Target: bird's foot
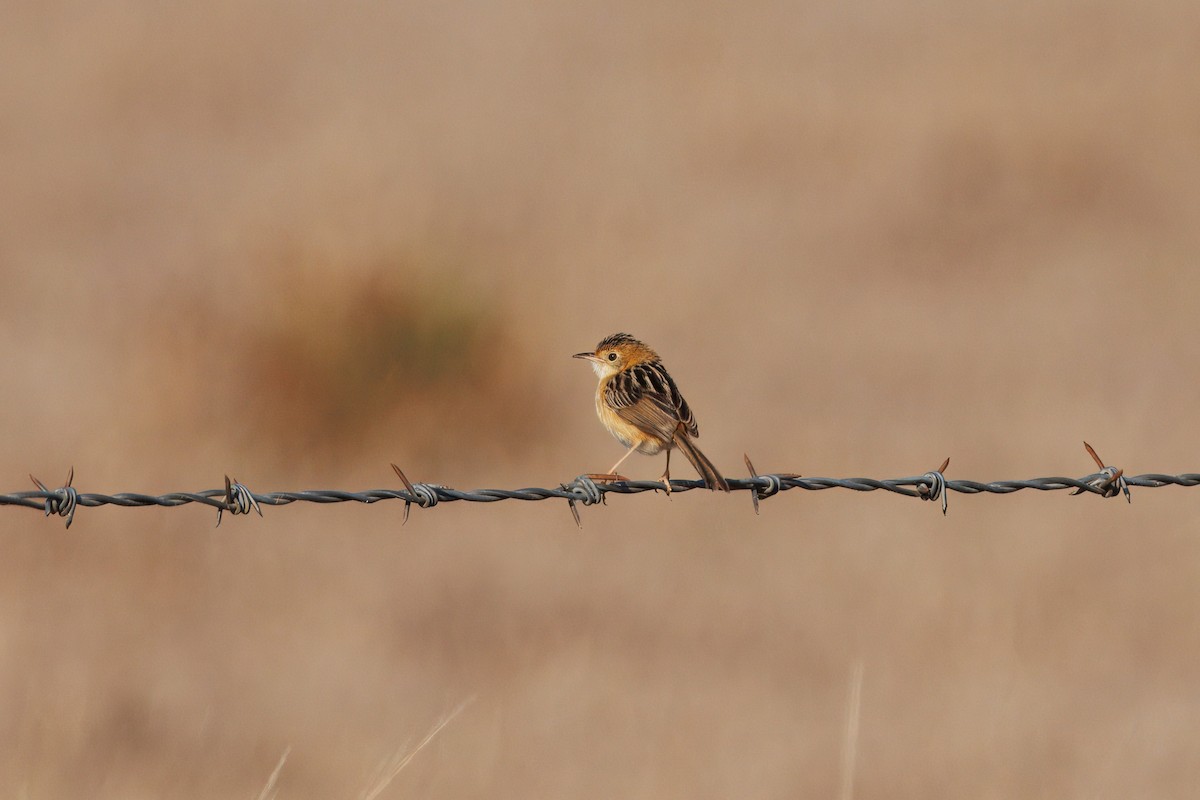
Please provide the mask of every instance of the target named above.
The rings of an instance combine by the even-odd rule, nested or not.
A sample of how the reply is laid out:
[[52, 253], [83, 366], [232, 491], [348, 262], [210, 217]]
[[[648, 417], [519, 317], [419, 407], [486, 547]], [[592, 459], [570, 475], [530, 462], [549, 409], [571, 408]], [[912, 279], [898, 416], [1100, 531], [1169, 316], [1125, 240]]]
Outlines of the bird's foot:
[[596, 482], [602, 483], [625, 482], [631, 480], [627, 477], [617, 473], [586, 473], [586, 477]]

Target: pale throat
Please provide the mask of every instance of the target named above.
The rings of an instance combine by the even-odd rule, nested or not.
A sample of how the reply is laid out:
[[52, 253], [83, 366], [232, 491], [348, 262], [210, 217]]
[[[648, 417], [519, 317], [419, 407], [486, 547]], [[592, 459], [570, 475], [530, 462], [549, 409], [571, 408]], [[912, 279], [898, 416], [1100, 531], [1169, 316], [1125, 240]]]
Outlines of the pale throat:
[[617, 371], [614, 366], [607, 363], [592, 361], [591, 365], [594, 371], [599, 378], [602, 379], [616, 373]]

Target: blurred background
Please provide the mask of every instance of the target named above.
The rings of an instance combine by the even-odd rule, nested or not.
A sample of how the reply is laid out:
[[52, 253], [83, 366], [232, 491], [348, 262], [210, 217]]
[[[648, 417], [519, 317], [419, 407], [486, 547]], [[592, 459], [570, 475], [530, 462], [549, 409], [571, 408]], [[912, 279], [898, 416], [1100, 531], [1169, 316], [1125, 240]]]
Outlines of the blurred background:
[[[0, 27], [0, 336], [6, 421], [0, 434], [0, 491], [30, 490], [29, 473], [57, 487], [73, 465], [80, 491], [160, 493], [218, 488], [228, 473], [258, 491], [397, 487], [392, 460], [414, 479], [462, 488], [548, 486], [612, 465], [622, 450], [594, 419], [592, 371], [568, 356], [621, 329], [656, 346], [698, 415], [703, 450], [731, 477], [748, 452], [759, 471], [889, 478], [923, 473], [951, 456], [950, 477], [990, 480], [1093, 473], [1082, 440], [1129, 473], [1198, 471], [1195, 309], [1200, 301], [1200, 6], [1180, 0], [743, 4], [279, 3], [16, 2]], [[756, 518], [747, 493], [628, 496], [583, 511], [580, 531], [563, 503], [444, 504], [401, 523], [402, 505], [295, 505], [216, 523], [211, 509], [81, 509], [71, 529], [23, 508], [0, 509], [0, 796], [32, 798], [288, 798], [496, 798], [1057, 797], [1192, 796], [1200, 779], [1200, 540], [1197, 489], [1134, 490], [1132, 503], [1062, 492], [950, 498], [950, 513], [896, 495], [792, 491], [766, 501]], [[384, 789], [378, 767], [413, 750], [436, 722], [471, 701]], [[654, 479], [663, 461], [636, 456], [625, 474]]]

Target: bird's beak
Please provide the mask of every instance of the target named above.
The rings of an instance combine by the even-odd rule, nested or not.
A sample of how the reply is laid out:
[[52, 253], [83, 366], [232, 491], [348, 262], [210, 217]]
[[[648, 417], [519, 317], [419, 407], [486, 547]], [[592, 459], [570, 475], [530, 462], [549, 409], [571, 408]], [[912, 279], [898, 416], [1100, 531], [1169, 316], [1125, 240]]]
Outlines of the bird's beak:
[[583, 352], [572, 355], [573, 358], [581, 359], [585, 359], [590, 361], [599, 363], [600, 360], [597, 358], [593, 352]]

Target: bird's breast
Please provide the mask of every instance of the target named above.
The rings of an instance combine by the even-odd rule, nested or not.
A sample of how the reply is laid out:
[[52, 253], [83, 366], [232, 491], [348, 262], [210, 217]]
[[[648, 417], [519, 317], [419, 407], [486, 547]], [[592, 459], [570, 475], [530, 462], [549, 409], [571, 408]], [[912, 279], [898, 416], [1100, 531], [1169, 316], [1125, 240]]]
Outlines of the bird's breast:
[[669, 447], [670, 443], [648, 434], [619, 415], [607, 402], [605, 398], [606, 381], [601, 381], [596, 396], [596, 409], [598, 417], [606, 429], [625, 447], [636, 447], [640, 453], [651, 455], [661, 452], [664, 446]]

